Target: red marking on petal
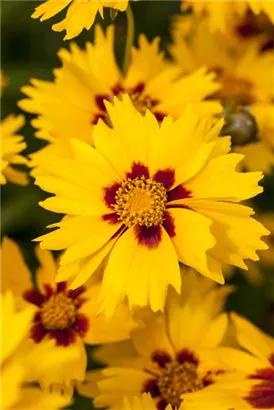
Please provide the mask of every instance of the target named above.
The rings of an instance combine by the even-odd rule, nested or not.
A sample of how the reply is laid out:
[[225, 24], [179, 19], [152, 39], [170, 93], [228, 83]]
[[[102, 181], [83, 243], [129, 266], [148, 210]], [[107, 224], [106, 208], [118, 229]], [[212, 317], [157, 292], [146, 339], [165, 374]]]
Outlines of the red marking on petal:
[[36, 290], [32, 288], [33, 289], [28, 290], [23, 293], [23, 298], [30, 303], [31, 303], [37, 306], [41, 307], [45, 300], [46, 300], [45, 296]]
[[273, 367], [274, 365], [274, 354], [273, 352], [270, 356], [269, 360]]
[[62, 281], [62, 282], [57, 283], [57, 293], [60, 293], [65, 291], [67, 287], [67, 283], [66, 281]]
[[176, 354], [177, 359], [179, 363], [189, 362], [195, 364], [193, 365], [198, 366], [199, 361], [195, 354], [190, 351], [186, 349], [184, 349], [182, 350]]
[[142, 226], [136, 225], [134, 229], [135, 229], [135, 235], [138, 242], [138, 244], [145, 246], [150, 249], [155, 249], [158, 247], [161, 240], [162, 233], [161, 232], [161, 227], [160, 225], [147, 228], [146, 226]]
[[112, 100], [112, 96], [110, 96], [106, 94], [104, 95], [98, 95], [95, 97], [95, 101], [98, 107], [101, 111], [106, 111], [105, 104], [104, 105], [104, 100], [108, 100], [108, 102], [111, 98]]
[[116, 202], [116, 198], [115, 200], [117, 190], [121, 187], [121, 183], [116, 182], [110, 186], [106, 188], [104, 188], [105, 193], [104, 195], [104, 199], [107, 206], [111, 209], [113, 209], [113, 206]]
[[175, 236], [176, 236], [176, 230], [174, 220], [170, 213], [167, 211], [165, 211], [164, 216], [163, 226], [166, 231], [171, 238]]
[[181, 185], [178, 186], [167, 193], [168, 197], [168, 202], [192, 197], [191, 191]]
[[134, 162], [131, 168], [131, 171], [126, 174], [126, 177], [132, 179], [144, 177], [148, 179], [149, 177], [149, 168], [140, 162], [136, 163]]
[[142, 93], [144, 91], [145, 85], [142, 81], [141, 83], [137, 84], [135, 87], [130, 90], [130, 93]]
[[72, 327], [72, 328], [76, 331], [83, 337], [87, 333], [89, 326], [89, 321], [87, 317], [85, 315], [81, 314], [77, 314], [76, 319]]
[[73, 343], [74, 343], [76, 336], [75, 332], [70, 328], [66, 328], [68, 329], [58, 330], [52, 330], [48, 333], [50, 338], [56, 340], [56, 345], [59, 346], [68, 346]]
[[144, 393], [150, 393], [151, 397], [154, 398], [158, 396], [160, 396], [160, 392], [157, 384], [157, 380], [155, 379], [148, 379], [145, 383], [143, 388], [142, 391]]
[[47, 331], [43, 326], [41, 322], [35, 322], [32, 326], [30, 331], [30, 335], [33, 340], [37, 343], [39, 343], [44, 337], [47, 333]]
[[157, 409], [160, 410], [166, 410], [166, 409], [168, 405], [168, 403], [164, 400], [162, 400], [158, 402], [157, 405]]
[[91, 125], [96, 125], [98, 123], [99, 119], [105, 120], [106, 116], [105, 114], [95, 114], [93, 117], [92, 122], [91, 120]]
[[160, 367], [165, 367], [166, 364], [170, 362], [172, 360], [169, 354], [164, 351], [155, 351], [152, 355], [151, 357], [153, 361], [157, 363]]
[[241, 36], [244, 37], [251, 37], [257, 35], [259, 32], [255, 25], [250, 23], [251, 22], [246, 22], [242, 24], [237, 26], [236, 29], [236, 33]]
[[54, 294], [54, 290], [50, 284], [45, 284], [43, 285], [46, 295], [47, 299], [48, 299]]
[[116, 84], [112, 89], [112, 91], [115, 96], [119, 94], [120, 93], [124, 92], [124, 88], [119, 84]]
[[252, 387], [250, 393], [249, 391], [249, 395], [244, 399], [254, 408], [261, 409], [273, 409], [274, 407], [274, 383], [270, 381], [264, 381], [261, 383], [257, 384]]
[[154, 112], [154, 114], [158, 122], [162, 122], [163, 120], [166, 116], [166, 114], [159, 112]]
[[153, 180], [157, 182], [159, 182], [163, 184], [166, 190], [170, 190], [173, 185], [175, 181], [175, 172], [173, 169], [167, 168], [166, 169], [157, 171], [153, 177]]
[[41, 321], [41, 312], [40, 311], [36, 312], [36, 313], [33, 320], [35, 322]]
[[259, 379], [273, 381], [274, 383], [274, 368], [268, 367], [270, 368], [265, 368], [257, 370], [256, 373], [253, 374], [249, 376], [249, 378], [254, 379]]
[[81, 286], [77, 288], [72, 290], [71, 288], [68, 292], [68, 296], [72, 299], [74, 300], [74, 299], [78, 298], [81, 294], [85, 292], [86, 289], [85, 286]]
[[116, 224], [120, 222], [119, 217], [116, 213], [108, 213], [110, 214], [106, 214], [102, 216], [102, 219], [106, 222], [110, 223], [111, 224]]

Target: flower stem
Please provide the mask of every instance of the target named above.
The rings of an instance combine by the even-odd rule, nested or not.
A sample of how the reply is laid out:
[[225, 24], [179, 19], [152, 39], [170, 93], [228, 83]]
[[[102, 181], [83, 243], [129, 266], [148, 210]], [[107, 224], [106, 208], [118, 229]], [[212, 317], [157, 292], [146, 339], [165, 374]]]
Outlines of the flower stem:
[[127, 32], [125, 50], [123, 65], [123, 71], [126, 76], [129, 67], [131, 54], [131, 49], [133, 44], [134, 38], [134, 33], [135, 29], [134, 24], [134, 18], [131, 6], [128, 3], [128, 6], [126, 10], [127, 24]]

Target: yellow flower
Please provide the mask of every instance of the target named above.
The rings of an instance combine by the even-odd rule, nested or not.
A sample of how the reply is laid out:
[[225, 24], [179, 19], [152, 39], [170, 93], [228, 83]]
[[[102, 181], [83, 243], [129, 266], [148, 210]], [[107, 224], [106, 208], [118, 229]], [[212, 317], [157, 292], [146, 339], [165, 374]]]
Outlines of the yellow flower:
[[38, 239], [44, 249], [67, 249], [60, 260], [61, 268], [56, 278], [59, 281], [75, 278], [70, 287], [80, 287], [91, 275], [108, 254], [100, 293], [101, 309], [110, 315], [119, 301], [127, 297], [130, 305], [151, 306], [153, 310], [163, 309], [168, 285], [180, 291], [181, 281], [178, 260], [220, 283], [224, 282], [221, 268], [224, 262], [246, 269], [243, 259], [259, 260], [255, 249], [265, 249], [266, 245], [259, 238], [269, 233], [262, 225], [250, 217], [252, 209], [236, 203], [262, 192], [262, 188], [257, 183], [262, 177], [261, 173], [237, 173], [235, 169], [244, 156], [237, 154], [228, 154], [230, 147], [230, 137], [217, 138], [224, 121], [211, 126], [212, 120], [202, 120], [189, 107], [177, 121], [167, 116], [160, 125], [155, 117], [148, 109], [144, 117], [138, 112], [127, 95], [122, 101], [114, 98], [114, 103], [105, 103], [113, 128], [109, 128], [103, 121], [99, 121], [93, 132], [95, 148], [81, 140], [71, 139], [71, 156], [48, 155], [44, 157], [36, 174], [36, 184], [55, 195], [40, 204], [48, 210], [69, 215], [55, 226], [60, 228]]
[[[111, 409], [121, 409], [124, 395], [130, 398], [146, 393], [151, 395], [153, 401], [147, 396], [143, 396], [142, 402], [148, 404], [147, 410], [154, 409], [163, 410], [167, 408], [184, 410], [193, 409], [225, 409], [234, 408], [234, 402], [233, 397], [218, 389], [218, 376], [228, 368], [212, 358], [212, 353], [222, 341], [226, 333], [228, 321], [226, 313], [222, 313], [223, 305], [230, 290], [226, 287], [212, 286], [213, 282], [207, 279], [202, 279], [192, 274], [190, 279], [185, 271], [182, 287], [182, 297], [173, 290], [169, 292], [164, 313], [158, 313], [146, 312], [143, 317], [143, 327], [132, 332], [130, 341], [101, 347], [95, 354], [95, 358], [107, 366], [103, 371], [88, 372], [86, 382], [78, 388], [82, 395], [95, 398], [93, 402], [96, 407], [107, 407]], [[208, 288], [205, 293], [205, 281]], [[190, 287], [189, 279], [194, 287]], [[186, 278], [186, 289], [184, 280]]]
[[235, 392], [246, 403], [244, 408], [259, 409], [274, 409], [274, 338], [264, 333], [244, 318], [235, 313], [231, 315], [236, 329], [236, 334], [237, 340], [243, 351], [231, 348], [220, 348], [217, 355], [224, 364], [228, 363], [238, 370], [238, 378], [235, 373], [232, 377], [224, 378], [224, 389]]
[[132, 57], [130, 66], [126, 77], [122, 74], [117, 64], [114, 53], [114, 26], [110, 26], [104, 34], [100, 26], [95, 27], [95, 44], [88, 43], [86, 49], [82, 50], [76, 45], [72, 43], [70, 51], [62, 49], [58, 54], [62, 61], [62, 68], [55, 70], [55, 82], [31, 80], [32, 85], [23, 87], [22, 91], [29, 97], [19, 102], [19, 106], [24, 110], [39, 115], [31, 124], [38, 129], [36, 136], [51, 142], [76, 138], [92, 143], [93, 139], [93, 127], [101, 117], [109, 124], [109, 118], [104, 104], [105, 100], [112, 101], [115, 95], [120, 98], [127, 92], [136, 107], [143, 115], [148, 108], [156, 115], [159, 121], [169, 114], [176, 118], [180, 116], [187, 103], [192, 103], [197, 111], [207, 113], [220, 113], [222, 109], [221, 105], [214, 101], [202, 101], [208, 96], [216, 91], [218, 87], [214, 81], [215, 74], [206, 74], [206, 70], [202, 68], [186, 76], [178, 78], [179, 72], [178, 68], [170, 67], [159, 48], [159, 38], [154, 39], [150, 44], [143, 34], [139, 38], [139, 48], [132, 50]]
[[[10, 291], [1, 296], [1, 409], [6, 410], [24, 409], [43, 410], [43, 409], [52, 410], [57, 409], [70, 404], [70, 398], [41, 391], [39, 388], [26, 385], [28, 381], [35, 381], [35, 373], [39, 371], [43, 373], [47, 369], [41, 365], [41, 360], [45, 365], [45, 361], [41, 354], [46, 354], [45, 350], [42, 351], [34, 349], [29, 352], [29, 347], [26, 342], [30, 324], [33, 319], [34, 311], [30, 306], [18, 311], [16, 307], [16, 302], [14, 297]], [[59, 360], [55, 360], [56, 366], [62, 364]], [[31, 362], [35, 363], [35, 367], [30, 366]]]
[[202, 15], [208, 15], [209, 19], [210, 29], [213, 31], [219, 31], [224, 32], [234, 19], [240, 16], [244, 16], [249, 8], [254, 14], [258, 15], [262, 13], [266, 14], [274, 24], [274, 4], [270, 1], [255, 0], [237, 1], [232, 0], [222, 1], [211, 1], [189, 0], [184, 0], [181, 4], [182, 11], [186, 11], [189, 7], [193, 10], [195, 14]]
[[21, 115], [18, 116], [10, 115], [1, 120], [1, 184], [6, 184], [7, 180], [14, 183], [21, 185], [27, 185], [28, 181], [27, 176], [22, 172], [14, 169], [11, 165], [23, 164], [27, 164], [27, 159], [20, 154], [26, 147], [26, 143], [24, 142], [24, 138], [16, 133], [25, 123], [24, 117]]
[[89, 30], [94, 22], [94, 21], [98, 11], [103, 19], [103, 12], [105, 7], [115, 8], [116, 10], [125, 11], [128, 4], [128, 0], [46, 0], [44, 3], [37, 7], [31, 17], [34, 18], [38, 18], [42, 21], [49, 19], [57, 14], [68, 6], [67, 13], [65, 19], [58, 23], [53, 25], [52, 28], [55, 31], [60, 32], [64, 30], [66, 31], [65, 40], [71, 39], [79, 35], [83, 29]]
[[[2, 244], [2, 289], [12, 289], [15, 295], [19, 300], [21, 304], [23, 299], [28, 305], [35, 307], [35, 315], [32, 323], [27, 330], [31, 340], [29, 341], [30, 351], [36, 344], [46, 345], [50, 339], [54, 340], [53, 355], [66, 355], [68, 361], [52, 374], [43, 376], [43, 384], [64, 383], [69, 387], [72, 380], [84, 380], [87, 359], [84, 343], [90, 344], [107, 343], [128, 338], [129, 331], [135, 326], [127, 308], [121, 304], [117, 309], [111, 321], [107, 321], [102, 315], [96, 316], [99, 288], [96, 284], [88, 288], [83, 286], [70, 291], [66, 282], [62, 282], [56, 285], [54, 279], [57, 269], [57, 265], [50, 253], [37, 247], [36, 254], [40, 264], [36, 277], [38, 288], [34, 288], [31, 279], [31, 275], [21, 256], [19, 249], [15, 243], [7, 238], [4, 238]], [[74, 354], [75, 359], [72, 363], [71, 356]]]
[[[180, 32], [180, 25], [177, 25], [179, 32], [174, 31], [174, 43], [170, 48], [171, 54], [184, 73], [191, 72], [201, 66], [207, 66], [210, 72], [215, 72], [222, 88], [212, 97], [221, 99], [225, 113], [231, 105], [237, 110], [247, 106], [256, 119], [259, 128], [258, 141], [254, 139], [255, 134], [253, 129], [244, 136], [238, 134], [233, 137], [233, 150], [246, 155], [242, 165], [251, 170], [259, 170], [270, 173], [274, 164], [273, 113], [274, 109], [273, 102], [273, 69], [274, 57], [272, 52], [260, 53], [261, 40], [254, 41], [243, 53], [242, 45], [240, 41], [239, 50], [235, 49], [236, 42], [232, 42], [230, 37], [216, 33], [211, 33], [209, 27], [208, 20], [204, 19], [191, 34], [191, 42], [185, 38], [185, 28], [181, 37]], [[218, 2], [218, 4], [225, 4], [228, 2]], [[249, 128], [249, 122], [244, 125]]]

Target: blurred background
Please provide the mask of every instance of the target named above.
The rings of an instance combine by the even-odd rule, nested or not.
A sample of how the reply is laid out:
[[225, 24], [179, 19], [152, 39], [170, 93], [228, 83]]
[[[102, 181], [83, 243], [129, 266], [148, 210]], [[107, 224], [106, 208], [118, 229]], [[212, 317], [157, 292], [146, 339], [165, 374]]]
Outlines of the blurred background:
[[[42, 23], [30, 18], [34, 8], [40, 2], [19, 0], [21, 1], [1, 1], [1, 68], [8, 79], [8, 85], [3, 92], [1, 108], [1, 118], [11, 113], [19, 114], [20, 110], [15, 103], [23, 96], [20, 92], [20, 87], [27, 84], [31, 77], [42, 79], [53, 79], [52, 69], [60, 65], [56, 53], [62, 47], [68, 47], [68, 43], [63, 41], [64, 33], [56, 33], [51, 30], [51, 25], [60, 20], [60, 14], [54, 18]], [[31, 183], [28, 187], [21, 187], [10, 184], [2, 187], [1, 225], [2, 235], [8, 235], [19, 243], [26, 259], [33, 272], [37, 264], [33, 251], [33, 244], [31, 240], [45, 232], [45, 227], [50, 224], [59, 220], [61, 216], [46, 211], [38, 206], [38, 202], [47, 196]], [[251, 285], [241, 274], [235, 274], [230, 281], [237, 285], [238, 290], [230, 297], [227, 306], [229, 310], [234, 310], [245, 316], [261, 328], [274, 336], [274, 277], [272, 268], [263, 267], [264, 273], [264, 281], [258, 286]], [[145, 1], [143, 2], [134, 2], [132, 6], [135, 18], [136, 34], [143, 32], [151, 39], [156, 36], [161, 36], [163, 49], [170, 40], [169, 35], [170, 24], [173, 15], [179, 13], [180, 7], [180, 1]], [[263, 179], [264, 192], [254, 202], [255, 209], [261, 212], [274, 212], [274, 174]], [[123, 54], [126, 28], [126, 19], [125, 14], [119, 13], [115, 21], [117, 33], [116, 53], [120, 62]], [[27, 124], [20, 133], [25, 136], [28, 146], [27, 153], [31, 153], [44, 144], [35, 138], [33, 128], [29, 125], [30, 115], [26, 115]], [[86, 41], [93, 41], [93, 28], [89, 32], [84, 31], [76, 40], [79, 45], [84, 45]], [[92, 409], [90, 400], [77, 398], [74, 408], [79, 410]], [[97, 19], [103, 27], [111, 22], [109, 11], [105, 10], [105, 20]], [[274, 237], [271, 243], [274, 247]], [[90, 366], [95, 366], [91, 361]]]

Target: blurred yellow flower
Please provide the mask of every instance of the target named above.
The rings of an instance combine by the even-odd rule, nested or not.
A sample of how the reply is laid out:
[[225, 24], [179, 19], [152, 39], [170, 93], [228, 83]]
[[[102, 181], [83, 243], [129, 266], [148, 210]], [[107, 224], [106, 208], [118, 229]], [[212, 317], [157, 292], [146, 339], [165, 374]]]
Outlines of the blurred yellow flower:
[[123, 94], [129, 94], [132, 101], [136, 108], [144, 115], [146, 110], [150, 109], [156, 116], [159, 121], [168, 115], [178, 118], [188, 103], [192, 103], [196, 111], [207, 114], [221, 113], [222, 109], [221, 105], [214, 101], [202, 101], [219, 88], [214, 81], [215, 74], [206, 74], [206, 70], [202, 68], [186, 76], [178, 78], [179, 72], [178, 68], [170, 67], [159, 47], [159, 38], [154, 39], [150, 44], [144, 35], [139, 36], [139, 48], [132, 50], [132, 57], [128, 72], [126, 76], [122, 74], [117, 64], [114, 53], [114, 26], [109, 26], [105, 34], [100, 27], [96, 25], [95, 32], [95, 44], [88, 43], [85, 50], [81, 50], [77, 45], [72, 44], [70, 51], [62, 49], [58, 54], [62, 61], [62, 68], [54, 70], [55, 76], [55, 82], [31, 80], [32, 85], [23, 87], [22, 91], [29, 97], [20, 101], [19, 106], [24, 110], [30, 113], [37, 114], [37, 118], [32, 121], [32, 125], [38, 129], [36, 136], [51, 142], [76, 138], [92, 143], [93, 139], [93, 127], [101, 117], [109, 125], [109, 118], [103, 101], [112, 101], [115, 95], [121, 98]]
[[[49, 369], [43, 366], [45, 359], [44, 355], [48, 352], [49, 345], [43, 351], [34, 349], [30, 351], [27, 342], [26, 344], [30, 325], [34, 315], [34, 310], [28, 306], [22, 310], [18, 311], [16, 305], [16, 300], [10, 291], [0, 295], [1, 301], [1, 401], [1, 409], [6, 410], [24, 409], [43, 410], [54, 410], [69, 405], [71, 400], [67, 397], [56, 394], [48, 393], [44, 392], [37, 387], [33, 387], [26, 382], [35, 381], [35, 372], [43, 371], [40, 376]], [[55, 360], [56, 367], [61, 364], [60, 360]], [[35, 362], [35, 367], [32, 366]]]
[[12, 167], [12, 165], [27, 164], [27, 159], [20, 154], [26, 147], [23, 136], [16, 134], [19, 129], [25, 124], [25, 118], [21, 115], [16, 116], [10, 115], [1, 120], [1, 126], [0, 130], [1, 134], [1, 184], [5, 184], [9, 181], [21, 185], [28, 185], [28, 179], [25, 173], [17, 170]]
[[94, 22], [98, 11], [103, 19], [104, 7], [109, 7], [121, 11], [125, 11], [128, 4], [128, 0], [48, 0], [37, 7], [31, 17], [34, 18], [38, 18], [42, 21], [49, 19], [57, 14], [68, 6], [66, 17], [60, 22], [52, 26], [52, 30], [59, 32], [65, 30], [66, 34], [63, 40], [69, 40], [79, 35], [83, 29], [89, 30]]
[[249, 9], [255, 14], [258, 15], [262, 13], [266, 14], [274, 24], [274, 6], [272, 1], [241, 0], [239, 1], [232, 0], [220, 1], [184, 0], [181, 4], [181, 10], [185, 11], [191, 8], [195, 14], [209, 16], [209, 26], [212, 31], [220, 31], [225, 32], [228, 26], [232, 24], [235, 17], [244, 16]]
[[274, 409], [274, 338], [264, 333], [250, 322], [234, 312], [231, 316], [236, 329], [236, 336], [238, 343], [243, 350], [239, 350], [232, 348], [228, 348], [220, 347], [217, 356], [224, 365], [229, 365], [238, 370], [238, 377], [236, 373], [224, 379], [224, 388], [243, 399], [246, 405], [241, 408], [262, 409]]
[[106, 103], [108, 115], [112, 125], [111, 129], [101, 120], [93, 130], [95, 148], [83, 141], [71, 139], [71, 156], [53, 154], [45, 156], [40, 162], [40, 168], [36, 173], [36, 184], [46, 191], [56, 194], [40, 204], [46, 209], [69, 216], [55, 225], [58, 229], [37, 239], [44, 249], [66, 249], [60, 261], [61, 267], [56, 279], [60, 281], [75, 278], [71, 285], [72, 289], [80, 286], [91, 276], [98, 265], [108, 255], [100, 296], [102, 302], [101, 309], [111, 315], [115, 307], [125, 296], [131, 306], [149, 304], [154, 311], [163, 310], [168, 284], [180, 291], [181, 282], [178, 260], [218, 282], [223, 284], [222, 265], [228, 263], [246, 269], [244, 259], [259, 260], [255, 250], [268, 248], [259, 238], [269, 232], [259, 223], [250, 217], [253, 213], [252, 209], [238, 204], [242, 200], [252, 197], [263, 190], [257, 183], [262, 177], [261, 173], [238, 173], [235, 169], [244, 156], [230, 153], [230, 137], [217, 138], [224, 121], [220, 120], [213, 128], [211, 120], [200, 119], [189, 107], [176, 122], [169, 116], [159, 125], [156, 117], [148, 110], [144, 117], [134, 106], [128, 95], [121, 101], [115, 98], [113, 103]]
[[[84, 343], [90, 344], [107, 343], [128, 338], [130, 330], [135, 326], [127, 307], [122, 305], [118, 307], [112, 320], [108, 321], [101, 315], [97, 316], [97, 304], [99, 288], [96, 284], [88, 288], [83, 286], [70, 291], [66, 282], [62, 282], [56, 285], [54, 280], [57, 270], [57, 265], [50, 252], [41, 250], [37, 247], [36, 254], [40, 264], [36, 277], [38, 288], [34, 288], [31, 279], [31, 275], [16, 244], [8, 238], [4, 238], [2, 242], [2, 290], [11, 289], [20, 302], [25, 301], [29, 306], [33, 306], [35, 315], [26, 332], [33, 341], [29, 340], [29, 348], [31, 352], [37, 345], [46, 346], [50, 339], [54, 339], [54, 345], [50, 354], [57, 355], [64, 354], [67, 358], [66, 363], [52, 374], [43, 376], [43, 385], [48, 385], [54, 383], [60, 384], [64, 383], [67, 387], [71, 386], [72, 381], [84, 379], [87, 361]], [[75, 359], [71, 360], [74, 354]]]
[[[86, 382], [78, 389], [83, 396], [93, 397], [95, 407], [107, 407], [111, 409], [123, 408], [122, 404], [124, 396], [128, 397], [123, 404], [129, 403], [133, 399], [133, 405], [127, 409], [138, 410], [137, 403], [141, 404], [140, 409], [153, 410], [178, 409], [182, 410], [195, 409], [223, 409], [236, 408], [233, 395], [227, 393], [218, 388], [218, 378], [230, 367], [222, 365], [212, 357], [217, 346], [221, 344], [227, 330], [227, 315], [221, 311], [231, 288], [214, 286], [210, 280], [201, 278], [196, 274], [191, 273], [190, 279], [185, 271], [182, 280], [182, 296], [178, 295], [174, 290], [170, 290], [164, 312], [160, 313], [145, 312], [143, 316], [143, 327], [132, 332], [130, 341], [101, 347], [95, 353], [95, 358], [107, 366], [103, 371], [88, 372]], [[150, 396], [143, 395], [141, 399], [132, 398], [148, 392]], [[208, 288], [205, 293], [205, 281]]]
[[[273, 114], [274, 110], [273, 101], [274, 90], [273, 85], [273, 72], [274, 56], [272, 52], [260, 53], [261, 40], [252, 42], [243, 53], [241, 41], [239, 50], [235, 49], [236, 42], [231, 40], [228, 36], [210, 32], [208, 20], [204, 19], [191, 31], [190, 39], [187, 39], [185, 27], [179, 23], [185, 18], [182, 16], [177, 22], [178, 31], [173, 31], [174, 44], [169, 49], [176, 63], [181, 67], [183, 73], [188, 73], [202, 66], [207, 66], [210, 72], [215, 72], [222, 88], [212, 96], [218, 99], [223, 103], [225, 113], [231, 105], [237, 110], [247, 106], [256, 119], [259, 130], [258, 134], [259, 140], [254, 140], [252, 133], [246, 137], [235, 136], [232, 141], [234, 151], [243, 154], [245, 158], [242, 164], [249, 170], [260, 170], [267, 173], [271, 172], [274, 165], [274, 140], [273, 135], [274, 131]], [[227, 2], [216, 2], [222, 4]], [[182, 29], [182, 35], [179, 34]]]

